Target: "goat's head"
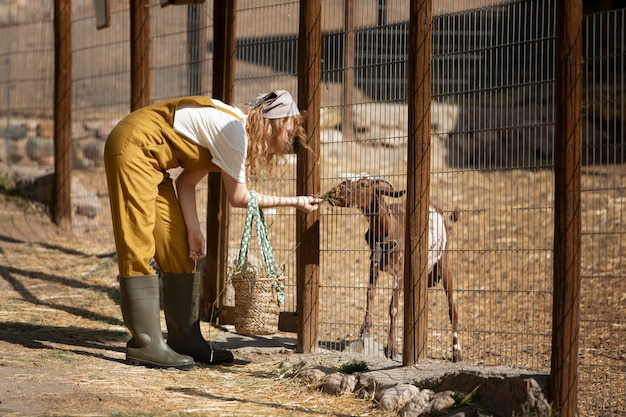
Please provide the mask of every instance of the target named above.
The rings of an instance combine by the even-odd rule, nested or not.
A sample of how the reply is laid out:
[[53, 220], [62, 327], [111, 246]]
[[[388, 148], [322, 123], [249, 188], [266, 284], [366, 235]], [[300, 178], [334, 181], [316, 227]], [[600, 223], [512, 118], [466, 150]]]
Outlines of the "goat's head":
[[392, 184], [386, 180], [374, 177], [362, 177], [357, 179], [348, 179], [336, 185], [326, 192], [325, 198], [331, 205], [339, 207], [357, 207], [365, 210], [375, 204], [380, 195], [390, 196], [396, 198], [403, 196], [407, 190], [396, 190]]

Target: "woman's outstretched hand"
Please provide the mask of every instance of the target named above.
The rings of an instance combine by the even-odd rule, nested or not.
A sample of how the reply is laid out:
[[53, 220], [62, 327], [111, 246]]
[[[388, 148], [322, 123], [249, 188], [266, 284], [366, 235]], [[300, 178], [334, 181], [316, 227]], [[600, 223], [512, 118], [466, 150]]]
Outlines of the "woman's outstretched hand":
[[308, 213], [313, 211], [319, 209], [321, 202], [322, 204], [322, 199], [318, 197], [310, 196], [297, 196], [297, 203], [296, 207], [301, 210]]

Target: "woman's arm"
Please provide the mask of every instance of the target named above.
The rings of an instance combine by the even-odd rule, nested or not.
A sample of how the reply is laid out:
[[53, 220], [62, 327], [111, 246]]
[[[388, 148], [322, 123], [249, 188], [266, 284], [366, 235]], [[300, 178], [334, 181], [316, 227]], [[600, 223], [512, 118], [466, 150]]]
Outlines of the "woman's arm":
[[207, 171], [190, 171], [184, 170], [176, 180], [176, 185], [179, 203], [182, 211], [187, 231], [188, 241], [190, 254], [188, 255], [193, 259], [200, 259], [206, 256], [206, 242], [199, 223], [196, 204], [196, 184], [200, 181], [207, 175]]
[[[258, 204], [260, 208], [280, 207], [293, 207], [306, 212], [310, 212], [319, 208], [322, 201], [320, 197], [304, 196], [286, 197], [261, 194], [257, 193]], [[249, 191], [245, 183], [239, 183], [227, 174], [222, 173], [222, 176], [229, 202], [234, 207], [245, 208], [247, 205]]]

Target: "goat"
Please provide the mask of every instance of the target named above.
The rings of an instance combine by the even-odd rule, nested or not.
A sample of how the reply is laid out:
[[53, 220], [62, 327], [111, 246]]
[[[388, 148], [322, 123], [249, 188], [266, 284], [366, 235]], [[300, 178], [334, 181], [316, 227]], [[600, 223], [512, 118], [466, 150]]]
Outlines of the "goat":
[[[404, 285], [404, 253], [405, 207], [403, 203], [387, 203], [382, 196], [397, 198], [403, 196], [407, 190], [395, 190], [391, 182], [371, 177], [363, 177], [356, 179], [343, 181], [329, 190], [323, 197], [334, 207], [358, 207], [368, 220], [369, 228], [364, 237], [370, 247], [370, 265], [368, 295], [364, 321], [360, 330], [360, 337], [367, 336], [372, 324], [372, 309], [379, 271], [390, 273], [394, 281], [392, 297], [389, 307], [390, 325], [385, 353], [387, 357], [394, 358], [397, 352], [395, 331], [399, 297]], [[453, 331], [452, 362], [462, 361], [461, 347], [458, 341], [458, 331], [457, 315], [453, 297], [453, 276], [449, 263], [447, 249], [447, 237], [451, 224], [447, 222], [439, 208], [431, 204], [429, 216], [429, 240], [428, 267], [429, 275], [428, 288], [433, 287], [441, 281], [446, 292], [450, 319]], [[457, 221], [456, 211], [450, 218], [451, 222]]]

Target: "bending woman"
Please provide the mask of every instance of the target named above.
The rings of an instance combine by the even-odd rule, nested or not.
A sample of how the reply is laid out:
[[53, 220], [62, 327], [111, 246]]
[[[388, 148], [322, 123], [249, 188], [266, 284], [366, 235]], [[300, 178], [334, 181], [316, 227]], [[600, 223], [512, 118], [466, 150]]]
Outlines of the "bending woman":
[[[196, 361], [208, 364], [233, 362], [232, 352], [212, 346], [204, 339], [200, 331], [199, 310], [199, 277], [196, 273], [196, 261], [206, 256], [206, 243], [197, 215], [195, 186], [211, 171], [221, 172], [230, 206], [246, 208], [249, 192], [245, 182], [248, 177], [261, 177], [271, 170], [273, 159], [282, 157], [306, 142], [302, 117], [290, 94], [284, 89], [258, 95], [247, 107], [247, 114], [218, 100], [202, 96], [185, 97], [154, 104], [130, 113], [111, 132], [105, 145], [104, 158], [119, 269], [120, 301], [123, 318], [132, 335], [126, 346], [126, 363], [161, 368], [191, 369]], [[322, 199], [310, 196], [287, 197], [258, 194], [258, 203], [261, 208], [289, 206], [308, 212], [318, 209]], [[160, 325], [159, 279], [149, 262], [154, 258], [162, 272], [165, 316], [168, 333], [167, 343], [163, 337]], [[167, 170], [178, 167], [183, 169], [174, 183]]]

